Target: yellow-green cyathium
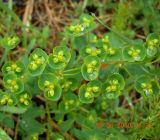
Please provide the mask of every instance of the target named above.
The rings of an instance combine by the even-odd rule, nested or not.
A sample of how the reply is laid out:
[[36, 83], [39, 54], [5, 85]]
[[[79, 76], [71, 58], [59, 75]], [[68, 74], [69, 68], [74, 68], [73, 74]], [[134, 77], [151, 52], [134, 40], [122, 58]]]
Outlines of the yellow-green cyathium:
[[64, 103], [66, 111], [67, 110], [71, 107], [72, 107], [73, 104], [74, 106], [74, 100], [65, 100]]
[[150, 40], [149, 39], [147, 43], [149, 48], [152, 49], [153, 49], [158, 46], [159, 42], [159, 40], [155, 38], [155, 39]]
[[53, 59], [54, 63], [64, 62], [65, 58], [64, 56], [64, 52], [63, 51], [59, 51], [58, 54], [53, 54]]
[[86, 89], [85, 96], [87, 98], [92, 98], [94, 95], [93, 94], [100, 91], [100, 88], [98, 86], [94, 86], [92, 87], [88, 86]]
[[17, 92], [19, 90], [19, 86], [16, 80], [9, 80], [11, 79], [7, 80], [7, 82], [8, 86], [12, 93], [13, 92]]
[[14, 71], [18, 73], [22, 71], [23, 70], [19, 67], [18, 67], [16, 63], [14, 63], [10, 66], [6, 67], [6, 71], [9, 72]]
[[95, 60], [93, 61], [89, 64], [87, 64], [87, 73], [93, 73], [96, 68], [97, 61]]
[[79, 34], [87, 32], [89, 28], [93, 28], [95, 25], [93, 18], [91, 16], [87, 16], [83, 15], [80, 17], [80, 22], [72, 24], [73, 25], [70, 25], [68, 29], [70, 30], [68, 31], [75, 34]]
[[6, 40], [7, 41], [9, 46], [13, 46], [16, 45], [17, 41], [19, 41], [19, 38], [16, 36], [12, 37], [11, 39], [11, 37], [7, 37]]
[[44, 86], [48, 97], [50, 97], [54, 96], [55, 92], [54, 91], [55, 86], [53, 82], [52, 84], [51, 82], [46, 80], [44, 83]]
[[111, 92], [115, 92], [119, 90], [119, 85], [118, 80], [111, 80], [110, 79], [109, 84], [106, 88], [106, 90], [108, 93]]
[[116, 53], [116, 49], [112, 47], [109, 47], [109, 45], [103, 45], [103, 47], [107, 55], [111, 56], [115, 54]]
[[110, 36], [106, 35], [102, 38], [102, 42], [106, 44], [109, 44], [110, 43], [109, 38], [109, 37]]
[[27, 106], [30, 104], [30, 99], [31, 99], [29, 94], [25, 92], [19, 96], [19, 100], [20, 104]]
[[85, 52], [90, 55], [95, 56], [99, 55], [100, 53], [101, 55], [101, 50], [96, 48], [97, 47], [86, 47]]
[[79, 33], [84, 31], [84, 28], [82, 24], [78, 24], [76, 25], [71, 25], [69, 28], [69, 30], [75, 33]]
[[140, 54], [141, 50], [133, 47], [133, 46], [128, 50], [128, 54], [133, 58], [136, 60], [139, 60], [140, 58]]
[[42, 56], [38, 56], [37, 54], [33, 54], [32, 59], [29, 64], [29, 69], [34, 71], [35, 70], [39, 68], [39, 67], [45, 63], [45, 58]]
[[123, 76], [117, 73], [112, 74], [111, 77], [110, 75], [106, 81], [106, 83], [104, 83], [103, 88], [105, 94], [107, 98], [113, 99], [117, 97], [121, 94], [121, 92], [124, 88], [125, 84]]
[[62, 87], [66, 92], [68, 90], [73, 83], [71, 82], [73, 81], [67, 81], [63, 83]]
[[12, 98], [10, 97], [12, 96], [7, 95], [3, 95], [3, 96], [0, 101], [1, 105], [13, 105], [14, 102]]
[[152, 86], [152, 84], [150, 83], [141, 83], [141, 87], [143, 91], [146, 95], [151, 94], [153, 93]]

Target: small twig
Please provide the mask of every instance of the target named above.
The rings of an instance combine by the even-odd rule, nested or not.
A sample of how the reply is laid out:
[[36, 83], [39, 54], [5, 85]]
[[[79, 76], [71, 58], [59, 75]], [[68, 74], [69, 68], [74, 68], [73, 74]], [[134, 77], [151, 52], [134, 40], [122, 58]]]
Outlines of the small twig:
[[45, 102], [45, 99], [41, 96], [37, 95], [39, 96], [36, 96], [37, 98], [44, 102]]
[[5, 128], [6, 131], [8, 135], [12, 136], [10, 137], [14, 136], [14, 131], [10, 128]]
[[[141, 100], [143, 99], [141, 98], [139, 98], [135, 100], [134, 99], [133, 103], [137, 103]], [[124, 104], [123, 107], [125, 108], [131, 106], [128, 104]]]
[[23, 21], [24, 25], [28, 26], [29, 24], [30, 19], [31, 21], [33, 9], [34, 4], [34, 0], [28, 0], [27, 4], [23, 18]]
[[52, 13], [48, 5], [48, 0], [45, 0], [44, 3], [47, 13], [49, 17], [50, 26], [51, 24], [52, 26], [52, 22], [57, 30], [58, 32], [60, 30], [59, 27], [55, 21], [55, 15], [54, 17], [55, 14], [53, 9]]
[[[66, 139], [71, 140], [76, 140], [73, 136], [66, 132], [66, 133], [63, 134]], [[56, 124], [52, 119], [51, 123], [54, 129], [54, 130], [59, 131], [60, 131], [60, 129], [58, 125], [57, 126], [57, 122]]]
[[[55, 131], [56, 131], [60, 132], [60, 128], [59, 127], [52, 119], [50, 115], [49, 107], [48, 103], [47, 99], [46, 101], [42, 96], [41, 98], [38, 99], [41, 99], [43, 102], [45, 100], [46, 104], [46, 105], [47, 119], [49, 124], [51, 124], [51, 125]], [[66, 133], [63, 134], [66, 139], [71, 140], [76, 140], [73, 136], [66, 132]], [[46, 140], [49, 140], [50, 138], [50, 133], [47, 129], [46, 135], [47, 134]]]
[[17, 140], [18, 131], [19, 121], [19, 117], [17, 117], [17, 121], [15, 129], [14, 138], [14, 140]]
[[145, 39], [146, 37], [142, 35], [138, 34], [136, 34], [136, 38], [137, 37], [141, 39]]

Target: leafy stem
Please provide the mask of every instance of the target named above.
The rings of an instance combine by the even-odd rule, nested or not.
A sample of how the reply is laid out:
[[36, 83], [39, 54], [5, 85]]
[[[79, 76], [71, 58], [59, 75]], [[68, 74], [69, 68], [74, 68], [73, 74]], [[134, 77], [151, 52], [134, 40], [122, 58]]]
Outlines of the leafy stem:
[[9, 54], [9, 50], [7, 49], [5, 49], [4, 53], [0, 61], [0, 68], [5, 60], [6, 62], [7, 56]]
[[77, 73], [67, 74], [63, 74], [63, 76], [72, 76], [77, 74], [81, 72], [79, 72]]
[[48, 126], [47, 124], [48, 128], [46, 131], [47, 136], [46, 134], [46, 140], [50, 140], [50, 131], [49, 124], [52, 124], [52, 121], [49, 108], [48, 102], [47, 98], [45, 102], [46, 104], [46, 110], [47, 116]]
[[18, 116], [16, 125], [15, 129], [14, 140], [17, 140], [18, 130], [19, 122], [19, 118]]
[[65, 70], [64, 73], [70, 73], [79, 71], [81, 68], [82, 67], [77, 67], [79, 68], [68, 69], [70, 70]]
[[123, 36], [115, 31], [105, 24], [100, 20], [99, 21], [98, 17], [95, 17], [97, 16], [93, 13], [92, 12], [92, 16], [101, 24], [110, 31], [114, 33], [121, 38], [121, 39], [130, 44], [135, 44], [133, 41], [124, 36]]

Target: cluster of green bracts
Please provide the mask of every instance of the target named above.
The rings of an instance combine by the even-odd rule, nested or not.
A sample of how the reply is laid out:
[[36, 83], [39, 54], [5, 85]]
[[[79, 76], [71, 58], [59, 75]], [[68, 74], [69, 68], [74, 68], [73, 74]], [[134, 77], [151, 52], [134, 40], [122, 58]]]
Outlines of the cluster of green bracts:
[[[77, 48], [72, 46], [68, 46], [63, 43], [59, 46], [53, 48], [53, 52], [48, 55], [43, 49], [37, 48], [30, 54], [28, 61], [26, 66], [21, 60], [16, 62], [10, 61], [6, 62], [2, 67], [3, 77], [3, 83], [6, 91], [1, 91], [0, 96], [0, 105], [15, 105], [27, 107], [31, 104], [32, 93], [28, 90], [28, 86], [32, 87], [31, 85], [27, 85], [30, 77], [36, 77], [38, 80], [38, 86], [41, 91], [39, 94], [43, 93], [43, 96], [47, 99], [53, 101], [58, 101], [61, 97], [61, 101], [59, 104], [59, 108], [62, 110], [67, 110], [73, 108], [77, 106], [81, 103], [90, 103], [94, 102], [94, 99], [100, 96], [105, 95], [109, 99], [114, 99], [121, 95], [125, 87], [125, 76], [117, 70], [118, 71], [110, 71], [106, 79], [102, 81], [100, 78], [101, 73], [106, 70], [101, 66], [105, 65], [105, 67], [113, 62], [119, 66], [123, 67], [123, 64], [128, 63], [132, 64], [133, 63], [144, 62], [155, 57], [158, 52], [160, 42], [159, 35], [154, 33], [148, 36], [145, 43], [141, 44], [124, 44], [124, 47], [120, 49], [120, 48], [113, 46], [108, 35], [106, 34], [101, 38], [99, 38], [95, 35], [89, 32], [94, 29], [96, 25], [92, 17], [87, 15], [83, 15], [80, 19], [80, 23], [74, 23], [70, 26], [65, 28], [65, 34], [68, 36], [78, 37], [83, 35], [87, 35], [87, 45], [81, 48]], [[151, 77], [144, 75], [142, 75], [135, 79], [135, 89], [144, 95], [148, 95], [155, 94], [159, 93], [159, 88], [157, 82], [151, 79]], [[12, 44], [11, 48], [17, 43], [12, 41], [6, 42], [6, 37], [1, 43], [4, 47], [7, 43], [7, 47]], [[78, 52], [77, 56], [75, 56], [75, 52]]]

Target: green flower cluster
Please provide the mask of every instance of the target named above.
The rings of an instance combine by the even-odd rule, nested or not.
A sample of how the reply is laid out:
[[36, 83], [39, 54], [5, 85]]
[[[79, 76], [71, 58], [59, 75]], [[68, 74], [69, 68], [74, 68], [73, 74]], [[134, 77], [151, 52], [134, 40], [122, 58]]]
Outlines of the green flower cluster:
[[[98, 102], [98, 97], [105, 97], [109, 99], [114, 99], [123, 94], [125, 89], [125, 80], [127, 84], [134, 84], [136, 90], [143, 95], [151, 95], [159, 93], [159, 83], [151, 76], [146, 76], [150, 72], [146, 73], [148, 66], [144, 64], [150, 62], [153, 58], [156, 62], [158, 60], [159, 44], [159, 35], [154, 33], [148, 36], [145, 43], [142, 41], [129, 43], [117, 38], [111, 33], [106, 34], [100, 38], [92, 33], [91, 32], [96, 26], [93, 17], [83, 14], [78, 22], [74, 23], [70, 26], [65, 28], [64, 33], [65, 38], [59, 46], [53, 48], [53, 51], [49, 54], [40, 48], [35, 48], [26, 61], [24, 58], [15, 62], [13, 61], [9, 61], [4, 64], [2, 68], [4, 89], [5, 93], [0, 94], [0, 101], [1, 105], [14, 105], [28, 107], [31, 103], [32, 96], [35, 96], [41, 93], [47, 100], [58, 101], [58, 107], [62, 110], [66, 111], [74, 109], [81, 104], [78, 102], [84, 103], [91, 103], [94, 101]], [[136, 72], [139, 63], [144, 63], [143, 69], [139, 70], [145, 74], [141, 77], [135, 74], [137, 79], [129, 81], [129, 77]], [[18, 38], [4, 38], [1, 44], [13, 46], [17, 44]], [[103, 108], [107, 107], [103, 99]], [[136, 63], [135, 67], [129, 68]]]
[[128, 52], [128, 54], [136, 60], [139, 60], [140, 54], [140, 49], [136, 49], [133, 47], [131, 47]]
[[19, 39], [17, 36], [12, 37], [14, 38], [8, 37], [6, 37], [6, 41], [8, 44], [8, 46], [15, 46]]
[[24, 68], [25, 68], [24, 64], [20, 61], [15, 62], [10, 61], [6, 62], [2, 68], [3, 75], [4, 73], [5, 75], [8, 74], [14, 74], [19, 75], [19, 76], [24, 74]]
[[105, 35], [101, 40], [103, 48], [107, 56], [114, 56], [116, 52], [116, 48], [112, 47], [111, 42], [109, 40], [109, 36], [107, 35]]
[[30, 105], [30, 102], [31, 98], [28, 98], [27, 94], [25, 92], [25, 94], [23, 93], [25, 89], [24, 87], [24, 83], [22, 81], [21, 76], [17, 74], [18, 75], [11, 73], [13, 74], [5, 74], [3, 81], [4, 85], [5, 89], [6, 87], [6, 92], [1, 92], [0, 95], [0, 101], [2, 105], [16, 105], [26, 107]]
[[49, 82], [50, 81], [45, 80], [47, 81], [44, 81], [45, 91], [46, 89], [48, 97], [53, 96], [54, 96], [54, 84]]
[[18, 45], [20, 41], [19, 37], [15, 36], [11, 37], [9, 36], [5, 36], [5, 37], [0, 39], [0, 45], [4, 47], [5, 49], [9, 50], [13, 49]]
[[153, 57], [158, 51], [158, 48], [160, 44], [160, 40], [159, 42], [160, 38], [159, 35], [156, 33], [151, 33], [153, 34], [149, 34], [146, 40], [147, 54], [149, 57]]
[[97, 61], [93, 61], [89, 64], [87, 64], [87, 73], [93, 73], [96, 67], [95, 67], [97, 63]]
[[15, 64], [11, 64], [13, 65], [6, 67], [6, 71], [9, 72], [13, 71], [17, 72], [21, 72], [22, 69]]
[[148, 47], [153, 49], [155, 47], [159, 44], [159, 40], [157, 39], [152, 39], [154, 40], [150, 40], [146, 43], [148, 43]]
[[100, 64], [99, 59], [98, 57], [94, 56], [89, 56], [85, 58], [84, 63], [84, 65], [83, 63], [81, 70], [82, 68], [82, 74], [85, 80], [89, 80], [88, 81], [96, 79], [98, 75], [99, 71]]
[[31, 98], [29, 94], [26, 92], [20, 94], [18, 100], [19, 98], [19, 104], [22, 106], [29, 106], [30, 102], [31, 102]]
[[56, 53], [54, 56], [53, 54], [53, 59], [54, 63], [63, 62], [64, 62], [65, 58], [64, 57], [64, 53], [65, 52], [62, 51], [58, 52], [57, 56]]
[[153, 93], [152, 86], [150, 83], [141, 83], [141, 86], [144, 92], [147, 93]]
[[100, 54], [101, 54], [101, 50], [99, 49], [88, 47], [87, 46], [86, 50], [85, 50], [88, 55], [96, 56]]
[[34, 71], [35, 70], [39, 68], [40, 66], [44, 64], [45, 60], [46, 59], [42, 56], [38, 56], [37, 54], [34, 54], [31, 58], [31, 60], [29, 64], [29, 69]]
[[121, 93], [121, 92], [124, 88], [125, 84], [124, 79], [120, 74], [116, 73], [112, 75], [108, 77], [108, 78], [105, 83], [103, 87], [103, 89], [107, 97], [111, 99], [118, 97]]
[[115, 54], [116, 50], [113, 48], [109, 48], [108, 46], [104, 45], [103, 47], [107, 55], [111, 56]]
[[137, 79], [135, 83], [135, 89], [140, 93], [142, 93], [142, 95], [147, 96], [155, 94], [158, 94], [159, 92], [159, 87], [157, 85], [156, 81], [151, 80], [150, 77], [146, 76], [141, 76], [138, 78]]
[[12, 92], [16, 92], [19, 88], [19, 87], [16, 80], [9, 80], [11, 79], [7, 80], [7, 82], [8, 86], [11, 91]]
[[53, 53], [49, 55], [49, 59], [48, 62], [49, 64], [52, 69], [64, 69], [66, 65], [67, 65], [69, 61], [71, 56], [70, 51], [67, 47], [63, 47], [63, 46], [61, 47], [57, 47], [53, 49]]
[[100, 81], [96, 80], [89, 82], [87, 85], [85, 84], [81, 86], [79, 93], [79, 98], [81, 102], [86, 103], [90, 103], [94, 101], [94, 98], [99, 96], [101, 92], [101, 87], [102, 85]]
[[69, 31], [76, 34], [86, 31], [90, 26], [94, 23], [93, 18], [85, 16], [81, 17], [80, 23], [74, 24], [76, 25], [72, 25], [69, 27]]
[[13, 105], [13, 101], [14, 102], [12, 98], [8, 95], [3, 95], [3, 97], [1, 97], [1, 102], [0, 100], [1, 105]]
[[119, 86], [118, 80], [110, 80], [109, 83], [110, 84], [106, 89], [107, 92], [114, 92], [118, 90]]

